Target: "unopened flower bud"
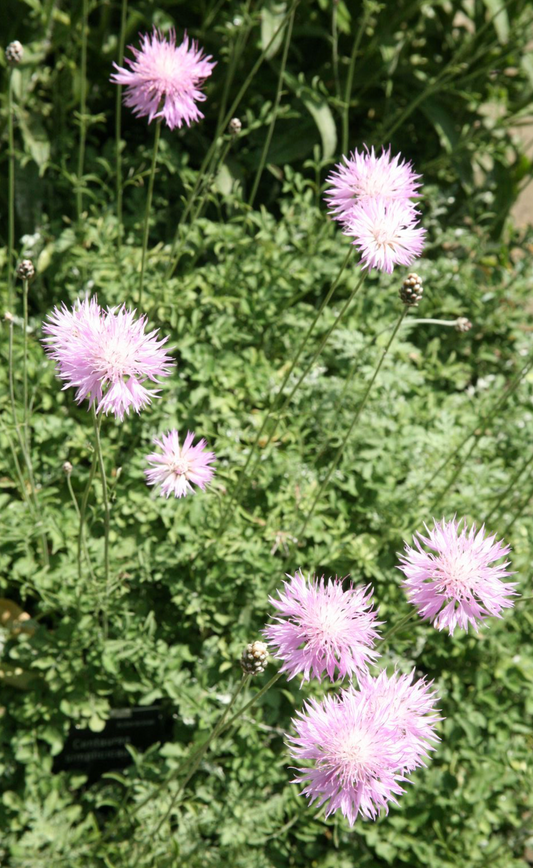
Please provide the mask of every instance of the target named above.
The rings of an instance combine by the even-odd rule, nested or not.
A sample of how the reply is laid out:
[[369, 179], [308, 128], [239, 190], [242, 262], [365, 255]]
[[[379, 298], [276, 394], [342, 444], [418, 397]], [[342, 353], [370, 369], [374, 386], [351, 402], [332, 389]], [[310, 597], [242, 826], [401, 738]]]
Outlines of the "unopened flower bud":
[[71, 474], [73, 469], [73, 465], [69, 461], [65, 461], [62, 467], [63, 471], [67, 476]]
[[417, 306], [423, 295], [422, 279], [415, 273], [409, 273], [405, 279], [399, 292], [400, 298], [405, 305], [412, 306]]
[[8, 64], [13, 66], [17, 65], [21, 62], [24, 52], [22, 44], [17, 40], [9, 43], [5, 50], [5, 54], [6, 60]]
[[25, 280], [32, 280], [35, 275], [35, 269], [32, 261], [28, 259], [23, 259], [19, 264], [17, 268], [17, 274], [20, 279]]
[[238, 136], [242, 129], [242, 121], [236, 117], [231, 119], [228, 125], [228, 129], [232, 136]]
[[267, 644], [261, 641], [256, 641], [247, 645], [242, 654], [241, 659], [241, 666], [245, 674], [250, 675], [258, 674], [264, 671], [266, 667], [268, 655], [268, 649]]
[[457, 331], [461, 333], [465, 333], [469, 331], [472, 327], [472, 323], [465, 317], [458, 317], [455, 322], [455, 327]]
[[8, 323], [9, 323], [13, 322], [14, 318], [13, 314], [9, 311], [5, 311], [4, 316], [4, 321]]

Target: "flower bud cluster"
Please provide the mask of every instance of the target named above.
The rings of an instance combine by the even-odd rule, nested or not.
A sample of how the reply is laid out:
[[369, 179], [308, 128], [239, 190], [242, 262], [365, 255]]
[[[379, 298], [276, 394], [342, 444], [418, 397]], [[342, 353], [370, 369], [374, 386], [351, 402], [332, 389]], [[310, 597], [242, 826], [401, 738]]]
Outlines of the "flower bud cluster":
[[408, 306], [417, 307], [423, 296], [423, 290], [422, 279], [415, 273], [409, 273], [405, 279], [399, 292], [400, 297], [403, 303]]
[[254, 675], [259, 674], [265, 670], [267, 664], [268, 652], [267, 644], [261, 641], [256, 641], [247, 645], [242, 654], [241, 659], [241, 666], [245, 674], [250, 675]]

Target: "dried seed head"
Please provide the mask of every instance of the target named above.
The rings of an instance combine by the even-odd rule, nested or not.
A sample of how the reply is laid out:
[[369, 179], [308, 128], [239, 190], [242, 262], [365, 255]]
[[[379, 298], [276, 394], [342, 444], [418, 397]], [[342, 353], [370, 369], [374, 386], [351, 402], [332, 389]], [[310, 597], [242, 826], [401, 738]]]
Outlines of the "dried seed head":
[[17, 40], [9, 43], [5, 50], [5, 54], [6, 60], [8, 64], [13, 66], [18, 65], [21, 61], [23, 56], [24, 50], [22, 44]]
[[457, 331], [461, 333], [465, 333], [469, 331], [472, 327], [472, 323], [465, 317], [458, 317], [455, 322], [455, 327]]
[[12, 313], [9, 311], [5, 311], [4, 316], [4, 321], [8, 323], [12, 323], [14, 321], [14, 317]]
[[268, 648], [265, 642], [260, 641], [256, 641], [247, 645], [242, 654], [241, 659], [241, 666], [245, 674], [250, 675], [258, 674], [264, 671], [266, 667], [268, 655]]
[[20, 279], [25, 280], [32, 280], [35, 275], [35, 269], [32, 261], [28, 259], [23, 259], [19, 264], [17, 268], [17, 274]]
[[415, 273], [409, 273], [405, 279], [399, 292], [400, 297], [403, 303], [406, 305], [415, 307], [422, 298], [423, 292], [422, 279]]
[[236, 117], [231, 119], [228, 125], [228, 129], [231, 135], [235, 137], [239, 135], [242, 129], [242, 121]]
[[73, 465], [69, 461], [65, 461], [63, 464], [62, 468], [65, 475], [69, 476], [71, 474], [73, 469]]

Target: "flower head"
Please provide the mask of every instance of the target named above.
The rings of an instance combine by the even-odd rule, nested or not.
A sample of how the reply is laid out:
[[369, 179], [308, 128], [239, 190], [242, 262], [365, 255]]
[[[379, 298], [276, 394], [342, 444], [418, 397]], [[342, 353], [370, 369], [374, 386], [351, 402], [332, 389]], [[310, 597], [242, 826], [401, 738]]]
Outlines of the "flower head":
[[162, 452], [153, 452], [147, 456], [147, 460], [152, 467], [144, 471], [149, 485], [161, 485], [161, 496], [168, 497], [171, 493], [176, 497], [182, 497], [189, 493], [194, 493], [192, 482], [203, 490], [213, 477], [215, 471], [209, 466], [215, 459], [215, 453], [204, 450], [207, 444], [203, 438], [193, 447], [194, 432], [187, 432], [183, 445], [180, 445], [178, 430], [171, 430], [160, 439], [154, 438], [153, 442], [160, 448]]
[[496, 541], [495, 535], [486, 536], [484, 525], [478, 532], [473, 524], [469, 531], [465, 522], [453, 519], [447, 522], [443, 519], [430, 530], [426, 526], [427, 536], [417, 533], [414, 537], [414, 547], [405, 544], [405, 554], [400, 556], [401, 564], [398, 568], [407, 576], [402, 583], [410, 601], [416, 608], [420, 616], [431, 621], [440, 630], [447, 628], [452, 635], [457, 625], [467, 631], [469, 622], [477, 632], [478, 624], [490, 616], [501, 617], [501, 610], [514, 606], [510, 597], [516, 595], [516, 583], [501, 581], [511, 574], [507, 569], [509, 562], [493, 564], [509, 554], [511, 548], [500, 541]]
[[373, 820], [382, 808], [388, 813], [388, 804], [403, 793], [402, 782], [409, 782], [406, 773], [423, 764], [431, 741], [438, 739], [433, 730], [438, 718], [432, 709], [436, 698], [423, 680], [412, 684], [413, 675], [388, 677], [383, 673], [376, 679], [364, 678], [358, 691], [353, 688], [328, 696], [321, 701], [311, 699], [293, 721], [297, 735], [289, 737], [289, 752], [298, 763], [302, 760], [313, 763], [312, 767], [299, 767], [295, 782], [304, 783], [303, 794], [320, 806], [329, 800], [326, 817], [340, 809], [352, 826], [359, 813]]
[[353, 207], [346, 219], [344, 234], [353, 238], [353, 243], [361, 254], [362, 267], [391, 273], [397, 264], [408, 266], [422, 253], [426, 230], [417, 226], [418, 212], [409, 204], [401, 200], [388, 201], [382, 198], [365, 199]]
[[141, 35], [141, 50], [130, 46], [134, 59], [125, 58], [130, 70], [114, 65], [117, 71], [111, 77], [111, 82], [126, 86], [124, 104], [132, 108], [137, 116], [148, 116], [149, 122], [156, 118], [163, 118], [170, 129], [179, 128], [185, 123], [189, 126], [203, 117], [196, 103], [205, 100], [205, 96], [199, 88], [207, 77], [211, 75], [215, 63], [211, 62], [211, 56], [206, 57], [196, 43], [185, 35], [182, 43], [176, 47], [176, 35], [173, 28], [166, 37], [154, 28], [153, 33]]
[[159, 390], [146, 388], [145, 381], [159, 382], [159, 377], [168, 376], [172, 360], [162, 349], [168, 338], [158, 339], [156, 330], [146, 334], [146, 317], [135, 319], [136, 313], [123, 307], [102, 310], [95, 298], [78, 301], [70, 311], [65, 305], [55, 309], [43, 326], [45, 349], [57, 363], [57, 375], [66, 382], [64, 388], [75, 387], [78, 404], [87, 398], [90, 406], [96, 405], [96, 412], [112, 413], [121, 421], [131, 408], [138, 412], [149, 403]]
[[326, 194], [326, 200], [331, 209], [331, 213], [339, 222], [344, 222], [349, 216], [355, 204], [379, 197], [387, 202], [396, 201], [407, 201], [418, 193], [420, 175], [414, 173], [411, 163], [401, 159], [401, 155], [391, 156], [390, 145], [387, 151], [384, 147], [380, 156], [376, 156], [373, 148], [362, 152], [354, 151], [349, 158], [343, 157], [343, 162], [339, 163], [326, 180], [331, 185]]
[[376, 628], [379, 624], [376, 620], [377, 614], [372, 607], [370, 586], [343, 590], [342, 583], [339, 579], [306, 579], [300, 571], [284, 583], [284, 591], [278, 591], [279, 600], [271, 596], [269, 600], [278, 612], [273, 623], [265, 628], [264, 633], [275, 657], [284, 661], [280, 671], [288, 673], [289, 680], [300, 673], [304, 682], [314, 676], [319, 679], [324, 672], [334, 681], [336, 668], [340, 677], [354, 674], [359, 675], [367, 671], [368, 663], [372, 663], [380, 655], [372, 648], [379, 635]]

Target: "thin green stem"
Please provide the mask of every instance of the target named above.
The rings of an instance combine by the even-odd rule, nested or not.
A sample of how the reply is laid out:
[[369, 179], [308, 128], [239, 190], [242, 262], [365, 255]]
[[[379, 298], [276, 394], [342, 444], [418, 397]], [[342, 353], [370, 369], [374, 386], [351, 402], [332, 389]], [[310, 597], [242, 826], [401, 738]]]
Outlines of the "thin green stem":
[[276, 93], [272, 111], [272, 116], [264, 143], [259, 163], [250, 195], [249, 200], [249, 206], [252, 208], [264, 168], [268, 155], [278, 114], [288, 53], [290, 45], [296, 9], [296, 4], [295, 2], [288, 22], [278, 80]]
[[13, 120], [13, 87], [12, 83], [13, 69], [10, 67], [8, 78], [8, 91], [7, 112], [8, 134], [8, 241], [7, 264], [8, 311], [12, 312], [13, 302], [13, 264], [14, 242], [14, 232], [15, 216], [14, 209], [15, 187], [15, 158], [14, 143]]
[[152, 201], [155, 174], [161, 128], [161, 118], [156, 123], [151, 166], [147, 194], [143, 233], [143, 241], [139, 291], [139, 308], [142, 309], [145, 266], [148, 242], [150, 213]]
[[518, 508], [514, 514], [512, 518], [508, 523], [504, 529], [501, 535], [502, 538], [506, 538], [509, 533], [517, 520], [518, 520], [525, 510], [533, 497], [533, 486], [531, 486], [526, 495], [522, 500]]
[[502, 504], [506, 499], [509, 493], [514, 487], [524, 472], [533, 462], [533, 453], [520, 467], [513, 476], [507, 487], [502, 492], [497, 495], [497, 501], [492, 509], [484, 519], [483, 524], [487, 526], [491, 518], [496, 512], [500, 512], [502, 508]]
[[[16, 407], [14, 383], [13, 346], [13, 322], [12, 319], [9, 323], [8, 375], [9, 383], [10, 401], [13, 425], [18, 440], [19, 446], [29, 478], [31, 494], [31, 498], [34, 506], [35, 514], [35, 526], [42, 525], [42, 519], [39, 518], [40, 514], [32, 465], [30, 454], [26, 448], [25, 440], [19, 424]], [[40, 533], [40, 540], [44, 566], [49, 567], [48, 542], [43, 528]]]
[[250, 675], [244, 675], [235, 690], [228, 705], [210, 734], [197, 752], [185, 777], [173, 797], [167, 810], [159, 822], [153, 834], [156, 836], [159, 832], [161, 828], [170, 815], [176, 803], [187, 785], [198, 769], [205, 754], [210, 746], [223, 729], [226, 718], [229, 712], [233, 707], [239, 695], [250, 679]]
[[30, 443], [28, 424], [28, 392], [27, 369], [28, 341], [28, 280], [23, 278], [23, 427], [24, 441], [26, 450], [29, 455]]
[[308, 524], [321, 497], [323, 492], [342, 457], [346, 445], [365, 407], [372, 388], [402, 322], [408, 311], [408, 307], [404, 307], [389, 340], [380, 357], [379, 361], [369, 382], [362, 399], [357, 409], [341, 443], [337, 451], [325, 477], [320, 486], [309, 511], [297, 536], [298, 541], [302, 539]]
[[466, 463], [467, 463], [488, 427], [508, 399], [518, 387], [533, 363], [533, 356], [531, 356], [523, 367], [514, 378], [483, 419], [478, 421], [476, 425], [438, 467], [423, 488], [427, 490], [434, 480], [446, 466], [448, 462], [456, 457], [466, 443], [474, 436], [474, 441], [464, 457], [459, 463], [451, 478], [445, 487], [436, 497], [430, 507], [433, 512], [454, 484]]
[[78, 576], [80, 583], [82, 582], [82, 553], [86, 550], [85, 527], [85, 521], [90, 491], [95, 474], [98, 460], [96, 450], [93, 455], [89, 476], [84, 492], [79, 513], [79, 522], [78, 537], [77, 554]]
[[353, 251], [353, 247], [351, 244], [335, 280], [317, 311], [284, 378], [273, 402], [266, 414], [260, 427], [229, 499], [228, 505], [219, 525], [218, 534], [221, 533], [234, 509], [243, 485], [250, 464], [255, 454], [258, 445], [272, 415], [280, 406], [283, 396], [283, 392], [314, 330], [316, 324], [323, 311], [331, 299], [339, 283]]
[[416, 610], [405, 615], [402, 619], [385, 633], [381, 639], [376, 642], [376, 648], [383, 648], [388, 644], [391, 638], [410, 622], [419, 616]]
[[333, 1], [332, 14], [332, 62], [335, 85], [335, 91], [337, 99], [341, 100], [341, 89], [339, 73], [338, 40], [338, 28], [337, 24], [338, 18], [338, 3]]
[[342, 140], [342, 153], [347, 155], [349, 143], [349, 117], [356, 57], [371, 11], [370, 4], [366, 4], [353, 45], [350, 60], [348, 73], [345, 90], [342, 120], [343, 133]]
[[[122, 86], [117, 84], [116, 89], [115, 120], [115, 138], [116, 160], [116, 208], [118, 228], [117, 229], [117, 248], [120, 254], [122, 241], [123, 225], [123, 211], [122, 160], [121, 128], [122, 92]], [[117, 60], [119, 65], [123, 62], [128, 0], [122, 0], [121, 5], [121, 13]]]
[[[217, 122], [217, 129], [221, 129], [221, 125], [225, 114], [228, 96], [234, 77], [236, 69], [252, 25], [248, 23], [248, 27], [240, 29], [232, 45], [232, 51], [227, 73], [224, 77], [224, 84]], [[246, 6], [243, 13], [243, 22], [249, 20], [249, 15], [251, 0], [247, 0]]]
[[[73, 489], [70, 471], [66, 475], [67, 485], [76, 514], [79, 525], [81, 521], [81, 514], [75, 493]], [[82, 540], [83, 551], [91, 578], [94, 582], [95, 579], [90, 558], [86, 544], [85, 539]], [[78, 577], [79, 579], [77, 588], [78, 600], [81, 596], [82, 590], [81, 561], [80, 559], [78, 562]]]
[[88, 23], [89, 5], [89, 0], [82, 0], [82, 21], [80, 79], [80, 132], [77, 177], [77, 188], [76, 195], [78, 224], [80, 223], [83, 209], [83, 177], [85, 154], [87, 122], [86, 113], [87, 58]]
[[273, 43], [291, 15], [299, 0], [293, 0], [291, 6], [284, 16], [268, 43], [257, 59], [225, 116], [218, 125], [214, 138], [205, 156], [198, 173], [196, 181], [185, 208], [178, 222], [171, 253], [171, 262], [164, 278], [168, 280], [174, 273], [177, 261], [176, 256], [176, 246], [180, 241], [180, 228], [187, 218], [201, 186], [204, 175], [212, 161], [221, 131], [225, 129], [236, 111], [243, 97], [260, 67], [268, 54]]
[[98, 462], [102, 485], [102, 491], [104, 507], [104, 565], [105, 587], [105, 595], [103, 615], [104, 637], [107, 638], [108, 632], [108, 613], [109, 591], [109, 540], [110, 518], [110, 508], [104, 460], [100, 435], [100, 429], [101, 425], [100, 421], [97, 417], [95, 409], [93, 405], [93, 416], [95, 439], [95, 449]]
[[28, 507], [30, 513], [33, 518], [34, 515], [33, 504], [29, 496], [16, 450], [7, 428], [3, 421], [2, 417], [0, 415], [0, 422], [3, 432], [6, 437], [11, 452], [23, 499]]

